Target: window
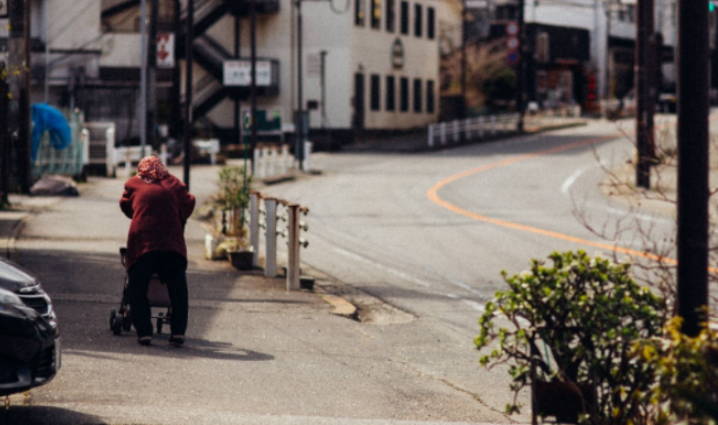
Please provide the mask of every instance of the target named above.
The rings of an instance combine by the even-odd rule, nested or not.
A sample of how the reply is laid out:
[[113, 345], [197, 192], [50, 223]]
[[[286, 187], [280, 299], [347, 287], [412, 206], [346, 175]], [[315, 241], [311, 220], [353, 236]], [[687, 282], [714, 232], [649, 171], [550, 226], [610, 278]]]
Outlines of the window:
[[414, 5], [414, 19], [415, 17], [414, 24], [414, 35], [421, 38], [423, 30], [422, 11], [422, 5], [418, 3]]
[[382, 7], [381, 0], [370, 0], [372, 5], [371, 23], [371, 27], [375, 29], [381, 29], [381, 5]]
[[434, 80], [427, 80], [426, 87], [426, 113], [435, 113], [435, 105], [434, 84]]
[[380, 77], [376, 74], [372, 74], [370, 81], [370, 88], [371, 92], [370, 97], [370, 106], [372, 111], [380, 111]]
[[545, 63], [550, 61], [550, 43], [549, 34], [546, 32], [539, 32], [536, 37], [536, 61], [541, 63]]
[[386, 77], [386, 111], [395, 111], [395, 77], [391, 75]]
[[385, 15], [386, 19], [386, 32], [395, 32], [395, 28], [396, 10], [395, 11], [396, 0], [386, 0], [385, 4], [386, 6], [386, 11]]
[[414, 85], [413, 89], [414, 95], [414, 112], [418, 113], [422, 112], [422, 81], [419, 79], [414, 79], [413, 85]]
[[401, 112], [407, 112], [409, 109], [409, 81], [407, 77], [402, 77], [400, 81], [400, 108]]
[[431, 40], [435, 38], [436, 33], [435, 28], [435, 9], [432, 7], [428, 7], [427, 10], [427, 38]]
[[408, 35], [409, 31], [409, 3], [406, 1], [401, 1], [401, 34]]
[[365, 3], [368, 0], [355, 0], [355, 25], [360, 26], [365, 26], [365, 17], [366, 13], [365, 8], [366, 8]]

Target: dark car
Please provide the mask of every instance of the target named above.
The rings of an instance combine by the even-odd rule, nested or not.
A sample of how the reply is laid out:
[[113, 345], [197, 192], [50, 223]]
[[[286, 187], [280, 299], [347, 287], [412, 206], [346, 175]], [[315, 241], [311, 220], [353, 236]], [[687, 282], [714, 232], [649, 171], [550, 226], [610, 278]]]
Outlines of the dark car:
[[36, 277], [15, 263], [0, 257], [0, 397], [25, 391], [49, 382], [56, 374], [61, 365], [60, 336], [57, 320], [49, 296], [45, 293]]

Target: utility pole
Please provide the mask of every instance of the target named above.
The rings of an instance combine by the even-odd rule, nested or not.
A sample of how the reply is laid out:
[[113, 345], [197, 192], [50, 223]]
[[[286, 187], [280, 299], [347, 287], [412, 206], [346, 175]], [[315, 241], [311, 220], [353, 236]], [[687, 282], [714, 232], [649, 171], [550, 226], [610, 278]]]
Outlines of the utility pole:
[[[234, 126], [236, 133], [236, 140], [237, 146], [241, 146], [243, 137], [241, 125], [241, 104], [238, 93], [235, 93], [236, 95], [234, 99]], [[239, 62], [241, 50], [240, 37], [241, 24], [239, 15], [234, 16], [234, 57]], [[252, 163], [252, 167], [254, 167], [254, 160]]]
[[192, 96], [193, 86], [192, 77], [193, 55], [193, 40], [194, 0], [188, 0], [187, 7], [187, 16], [185, 36], [185, 64], [186, 68], [185, 77], [185, 105], [184, 128], [184, 159], [183, 163], [184, 173], [184, 182], [188, 189], [190, 188], [190, 170], [192, 147]]
[[321, 122], [322, 130], [325, 130], [327, 117], [326, 112], [326, 57], [328, 52], [325, 49], [320, 52], [320, 66], [321, 64], [320, 71], [321, 97], [321, 114], [322, 120]]
[[[256, 0], [249, 0], [250, 24], [250, 45], [251, 67], [250, 98], [251, 117], [250, 140], [250, 146], [252, 153], [256, 147], [257, 135], [257, 107], [256, 90], [257, 82], [256, 67], [257, 63], [256, 30]], [[247, 147], [245, 144], [245, 155], [247, 155]]]
[[8, 41], [8, 81], [11, 98], [9, 108], [10, 117], [8, 130], [11, 137], [10, 143], [14, 156], [9, 162], [16, 167], [15, 171], [16, 179], [13, 183], [21, 193], [29, 193], [32, 180], [31, 176], [30, 119], [30, 45], [29, 41], [30, 33], [30, 0], [11, 0], [8, 4], [10, 31]]
[[10, 169], [10, 153], [8, 139], [9, 139], [8, 122], [8, 85], [6, 81], [6, 70], [4, 62], [0, 62], [0, 210], [9, 204], [8, 196]]
[[654, 147], [654, 137], [653, 118], [655, 106], [655, 64], [654, 57], [655, 53], [654, 32], [654, 13], [653, 0], [638, 0], [636, 12], [635, 74], [635, 83], [637, 99], [636, 121], [637, 154], [636, 177], [636, 186], [650, 189], [650, 169], [655, 156]]
[[467, 55], [466, 51], [467, 31], [466, 27], [467, 13], [467, 0], [462, 0], [462, 16], [461, 35], [462, 39], [461, 46], [461, 108], [459, 116], [462, 119], [467, 118], [467, 103], [466, 99], [467, 85]]
[[518, 30], [519, 52], [520, 52], [517, 65], [516, 88], [516, 106], [518, 115], [517, 128], [518, 133], [524, 133], [524, 76], [525, 50], [525, 27], [524, 10], [525, 0], [518, 0], [517, 22]]
[[147, 144], [147, 113], [148, 109], [147, 104], [147, 85], [147, 79], [148, 75], [147, 70], [147, 45], [147, 13], [146, 0], [140, 0], [140, 38], [141, 46], [140, 53], [141, 57], [140, 82], [140, 115], [139, 119], [140, 125], [140, 136], [141, 156], [145, 157], [145, 148]]
[[[151, 153], [157, 143], [156, 118], [156, 105], [157, 101], [156, 90], [157, 47], [158, 0], [151, 0], [150, 20], [148, 41], [147, 74], [147, 100], [146, 130], [147, 137], [146, 139]], [[145, 155], [144, 148], [142, 154]]]
[[297, 103], [296, 120], [295, 158], [298, 163], [298, 168], [301, 170], [303, 166], [304, 154], [304, 122], [303, 93], [302, 48], [302, 21], [301, 4], [302, 0], [295, 0], [297, 15], [297, 85]]
[[677, 45], [676, 49], [677, 71], [677, 135], [678, 139], [677, 248], [677, 293], [678, 315], [683, 318], [682, 332], [690, 336], [696, 336], [705, 325], [707, 314], [703, 309], [708, 308], [708, 211], [709, 189], [708, 182], [709, 134], [708, 115], [709, 109], [708, 16], [707, 5], [704, 0], [678, 0]]

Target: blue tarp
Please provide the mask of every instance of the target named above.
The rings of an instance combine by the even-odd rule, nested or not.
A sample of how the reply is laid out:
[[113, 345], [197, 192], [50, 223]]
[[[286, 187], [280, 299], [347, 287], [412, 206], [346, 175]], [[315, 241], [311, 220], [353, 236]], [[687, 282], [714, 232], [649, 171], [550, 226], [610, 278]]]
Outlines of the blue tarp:
[[31, 106], [33, 127], [31, 136], [32, 146], [31, 158], [33, 163], [35, 162], [42, 135], [45, 131], [49, 131], [49, 140], [52, 147], [59, 150], [64, 149], [72, 143], [72, 136], [70, 127], [64, 115], [57, 109], [45, 103], [38, 103]]

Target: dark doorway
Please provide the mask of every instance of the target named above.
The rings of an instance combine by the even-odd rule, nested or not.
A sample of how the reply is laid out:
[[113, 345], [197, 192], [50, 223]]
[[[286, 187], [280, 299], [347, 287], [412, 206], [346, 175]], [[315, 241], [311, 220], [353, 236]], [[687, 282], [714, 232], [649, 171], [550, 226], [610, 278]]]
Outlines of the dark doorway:
[[354, 108], [353, 123], [352, 123], [354, 130], [360, 130], [364, 128], [365, 114], [365, 76], [361, 73], [356, 73], [354, 80]]

